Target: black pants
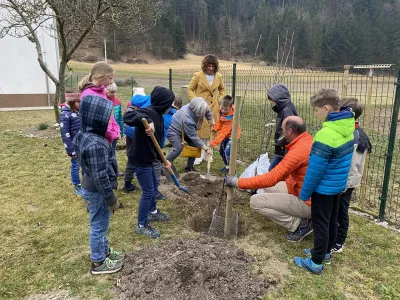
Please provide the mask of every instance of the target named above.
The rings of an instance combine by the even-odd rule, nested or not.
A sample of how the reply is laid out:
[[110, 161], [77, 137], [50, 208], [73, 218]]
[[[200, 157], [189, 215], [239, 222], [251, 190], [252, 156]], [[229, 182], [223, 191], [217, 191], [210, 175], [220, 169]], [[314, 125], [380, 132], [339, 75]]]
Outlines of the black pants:
[[340, 199], [338, 215], [338, 226], [337, 237], [335, 243], [336, 244], [343, 245], [347, 237], [347, 234], [349, 226], [349, 213], [348, 215], [349, 206], [352, 194], [354, 188], [348, 188], [344, 193], [340, 195]]
[[326, 254], [330, 252], [330, 250], [334, 245], [336, 239], [338, 224], [337, 226], [337, 221], [339, 204], [340, 194], [327, 196], [317, 193], [313, 193], [311, 206], [312, 224], [314, 235], [314, 247], [312, 253], [312, 261], [317, 264], [321, 264]]

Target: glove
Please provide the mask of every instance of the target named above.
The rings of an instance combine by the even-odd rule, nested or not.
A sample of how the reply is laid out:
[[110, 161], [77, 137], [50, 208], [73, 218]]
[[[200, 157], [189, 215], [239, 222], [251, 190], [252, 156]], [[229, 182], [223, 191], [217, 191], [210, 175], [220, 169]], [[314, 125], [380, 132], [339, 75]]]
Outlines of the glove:
[[238, 187], [237, 185], [238, 179], [236, 175], [232, 176], [225, 176], [224, 181], [225, 181], [225, 185], [228, 186], [234, 187]]
[[112, 212], [113, 212], [119, 208], [120, 206], [120, 204], [118, 200], [115, 202], [116, 203], [110, 206], [108, 206], [108, 209]]

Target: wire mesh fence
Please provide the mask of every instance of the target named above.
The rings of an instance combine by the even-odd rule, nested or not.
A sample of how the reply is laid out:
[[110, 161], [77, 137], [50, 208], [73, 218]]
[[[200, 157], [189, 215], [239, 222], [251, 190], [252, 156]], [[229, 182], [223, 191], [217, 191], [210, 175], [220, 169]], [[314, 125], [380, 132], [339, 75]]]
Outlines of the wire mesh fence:
[[[370, 138], [373, 148], [372, 152], [368, 157], [361, 187], [355, 191], [352, 202], [357, 208], [377, 216], [381, 205], [380, 199], [385, 177], [385, 165], [387, 161], [390, 130], [394, 128], [392, 122], [397, 76], [397, 70], [393, 66], [343, 67], [277, 70], [268, 66], [255, 66], [251, 68], [237, 68], [233, 65], [221, 65], [219, 71], [222, 75], [226, 94], [231, 94], [241, 95], [243, 103], [240, 123], [242, 131], [238, 152], [238, 159], [249, 163], [253, 161], [261, 154], [268, 152], [272, 157], [276, 114], [271, 110], [269, 102], [266, 96], [266, 91], [274, 84], [278, 82], [284, 83], [289, 89], [292, 100], [300, 117], [305, 120], [309, 133], [313, 134], [320, 129], [321, 123], [313, 116], [313, 110], [310, 104], [310, 97], [319, 89], [324, 87], [335, 88], [342, 97], [354, 97], [364, 104], [364, 111], [360, 119], [360, 125]], [[398, 151], [400, 146], [400, 131], [395, 131], [393, 135], [394, 139], [390, 178], [388, 182], [386, 205], [383, 209], [385, 213], [385, 219], [390, 222], [400, 224], [400, 178], [395, 177], [399, 170], [400, 160]], [[183, 104], [188, 103], [187, 92], [187, 87], [193, 75], [199, 69], [170, 70], [169, 78], [159, 78], [156, 85], [169, 86], [173, 91], [182, 95]], [[79, 75], [73, 75], [67, 85], [74, 87], [79, 79]], [[141, 81], [138, 77], [134, 79]], [[130, 77], [120, 79], [125, 80]]]

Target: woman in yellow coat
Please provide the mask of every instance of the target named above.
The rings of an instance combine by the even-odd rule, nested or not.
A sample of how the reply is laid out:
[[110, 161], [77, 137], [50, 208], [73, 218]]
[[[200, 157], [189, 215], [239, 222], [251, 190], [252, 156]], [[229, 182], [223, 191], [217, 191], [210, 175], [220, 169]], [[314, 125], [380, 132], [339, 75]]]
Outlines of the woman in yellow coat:
[[[218, 119], [219, 101], [225, 94], [225, 89], [222, 78], [222, 74], [218, 73], [219, 67], [218, 57], [209, 54], [205, 56], [202, 62], [202, 71], [197, 72], [194, 74], [188, 87], [188, 96], [189, 100], [198, 97], [204, 98], [211, 110], [214, 120]], [[207, 146], [209, 146], [210, 138], [210, 127], [207, 122], [203, 122], [203, 124], [199, 131], [199, 136]], [[196, 160], [195, 164], [199, 164], [203, 159], [208, 160], [205, 151], [202, 151], [202, 157]]]

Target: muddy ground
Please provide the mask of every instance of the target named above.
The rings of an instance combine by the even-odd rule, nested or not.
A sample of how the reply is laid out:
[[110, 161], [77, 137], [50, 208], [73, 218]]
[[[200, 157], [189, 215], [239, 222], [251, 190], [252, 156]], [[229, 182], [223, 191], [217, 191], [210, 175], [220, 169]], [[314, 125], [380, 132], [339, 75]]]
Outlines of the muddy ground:
[[[213, 210], [219, 206], [221, 198], [221, 211], [224, 212], [225, 195], [221, 194], [223, 183], [221, 178], [213, 182], [200, 178], [198, 173], [188, 173], [180, 178], [181, 184], [188, 187], [192, 195], [187, 195], [171, 185], [162, 185], [160, 189], [174, 202], [179, 206], [186, 221], [186, 225], [195, 231], [204, 233], [197, 238], [189, 239], [177, 238], [153, 247], [146, 247], [130, 255], [125, 259], [123, 271], [118, 276], [117, 297], [121, 299], [172, 299], [176, 300], [203, 299], [261, 299], [271, 287], [276, 285], [277, 281], [273, 280], [263, 272], [255, 271], [254, 265], [256, 258], [250, 256], [241, 248], [235, 245], [233, 241], [229, 241], [205, 234], [210, 226]], [[240, 205], [248, 202], [248, 195], [236, 191], [234, 195], [234, 206]], [[244, 235], [248, 232], [246, 223], [239, 216], [238, 235]]]

